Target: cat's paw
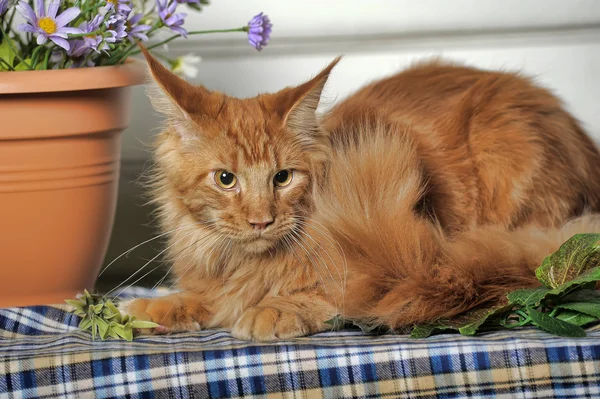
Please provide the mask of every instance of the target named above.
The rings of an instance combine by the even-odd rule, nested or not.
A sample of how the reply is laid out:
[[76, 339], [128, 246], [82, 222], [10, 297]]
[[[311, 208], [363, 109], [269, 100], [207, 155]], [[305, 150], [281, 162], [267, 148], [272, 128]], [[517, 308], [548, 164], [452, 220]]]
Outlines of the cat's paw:
[[294, 312], [284, 311], [271, 307], [254, 307], [245, 311], [242, 316], [233, 327], [232, 332], [233, 336], [240, 339], [259, 341], [272, 341], [282, 339], [286, 339], [308, 335], [311, 332], [309, 327], [298, 314]]
[[118, 307], [121, 313], [133, 316], [138, 320], [149, 321], [159, 324], [158, 327], [150, 329], [139, 329], [138, 332], [145, 334], [164, 334], [174, 332], [180, 332], [197, 331], [201, 329], [200, 323], [188, 312], [186, 312], [179, 299], [168, 296], [156, 298], [137, 298], [130, 300], [121, 302]]

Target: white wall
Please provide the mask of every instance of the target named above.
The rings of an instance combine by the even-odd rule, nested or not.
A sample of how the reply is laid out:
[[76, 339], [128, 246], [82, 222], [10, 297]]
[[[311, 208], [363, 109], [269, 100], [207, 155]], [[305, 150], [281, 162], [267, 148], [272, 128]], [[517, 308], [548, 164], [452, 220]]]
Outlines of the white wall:
[[[419, 59], [432, 56], [441, 56], [480, 67], [519, 70], [536, 77], [540, 83], [554, 90], [596, 139], [600, 140], [600, 0], [305, 0], [301, 1], [283, 0], [215, 0], [199, 14], [190, 13], [186, 26], [189, 30], [223, 28], [242, 26], [257, 12], [263, 11], [270, 16], [274, 24], [272, 43], [259, 54], [247, 44], [243, 33], [193, 36], [187, 41], [177, 41], [168, 48], [173, 56], [193, 51], [203, 57], [197, 82], [235, 96], [245, 97], [299, 83], [313, 75], [337, 54], [345, 54], [345, 58], [335, 69], [326, 90], [328, 101], [344, 97], [366, 82], [394, 72]], [[160, 123], [145, 97], [143, 88], [135, 88], [134, 113], [131, 127], [124, 133], [124, 158], [130, 160], [147, 158], [145, 143], [150, 142]]]

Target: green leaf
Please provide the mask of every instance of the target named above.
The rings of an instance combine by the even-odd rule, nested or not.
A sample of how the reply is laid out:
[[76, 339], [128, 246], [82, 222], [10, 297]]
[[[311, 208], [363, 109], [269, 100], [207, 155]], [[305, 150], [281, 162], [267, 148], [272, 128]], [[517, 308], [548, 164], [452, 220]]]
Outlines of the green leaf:
[[507, 297], [510, 303], [516, 305], [536, 307], [540, 305], [541, 302], [546, 296], [551, 289], [545, 288], [535, 288], [533, 289], [518, 289], [508, 294]]
[[[12, 49], [7, 40], [4, 40], [0, 45], [0, 57], [10, 65], [13, 66], [15, 55], [14, 51]], [[10, 70], [2, 63], [0, 63], [0, 70]]]
[[434, 333], [443, 331], [448, 328], [438, 326], [431, 324], [424, 324], [422, 325], [418, 325], [414, 326], [410, 334], [410, 338], [426, 338], [434, 334]]
[[556, 318], [574, 325], [583, 326], [595, 322], [600, 321], [595, 317], [574, 311], [568, 310], [563, 310], [557, 314]]
[[104, 307], [104, 304], [102, 303], [100, 303], [93, 306], [94, 313], [97, 315], [99, 315], [101, 314]]
[[76, 310], [79, 310], [83, 312], [84, 310], [85, 303], [82, 302], [82, 301], [70, 299], [65, 300], [65, 301], [67, 304], [76, 308]]
[[123, 338], [127, 340], [128, 341], [133, 341], [133, 330], [130, 326], [130, 328], [125, 327], [127, 328], [124, 328], [124, 333]]
[[133, 326], [131, 327], [137, 329], [148, 328], [155, 328], [159, 326], [159, 324], [150, 321], [134, 320], [131, 325]]
[[533, 323], [544, 330], [555, 335], [566, 337], [585, 337], [586, 335], [585, 331], [580, 327], [562, 320], [552, 317], [547, 314], [538, 311], [532, 308], [527, 308], [527, 311]]
[[84, 331], [89, 329], [92, 325], [92, 320], [89, 318], [83, 318], [80, 323], [79, 326], [80, 330]]
[[[28, 58], [24, 59], [24, 62], [21, 62], [14, 67], [15, 71], [26, 71], [31, 69], [26, 65], [32, 66], [32, 62], [31, 58]], [[35, 69], [38, 70], [42, 69], [42, 65], [40, 64], [39, 63]]]
[[96, 340], [95, 339], [97, 334], [97, 321], [95, 317], [91, 319], [91, 325], [92, 339]]
[[576, 278], [592, 268], [600, 265], [600, 234], [577, 234], [565, 242], [557, 251], [545, 258], [542, 264], [536, 271], [536, 276], [541, 283], [550, 288], [556, 288]]
[[105, 302], [105, 305], [107, 309], [108, 309], [114, 314], [120, 315], [120, 310], [112, 303], [113, 302], [109, 300]]
[[99, 332], [100, 337], [102, 340], [106, 339], [106, 338], [108, 334], [109, 324], [105, 321], [99, 318], [96, 320]]
[[113, 325], [112, 329], [119, 337], [124, 338], [125, 333], [124, 332], [124, 326], [119, 324], [114, 324], [116, 325]]
[[[590, 290], [585, 288], [590, 282], [595, 282], [600, 280], [600, 267], [594, 267], [578, 277], [559, 286], [551, 290], [542, 288], [538, 289], [531, 289], [515, 290], [507, 295], [510, 302], [528, 307], [537, 307], [545, 301], [551, 299], [554, 301], [558, 300], [561, 302], [574, 300], [566, 298], [574, 298], [578, 289], [584, 288], [580, 291], [586, 291], [586, 298], [592, 295], [588, 294]], [[599, 297], [596, 301], [600, 301]]]
[[466, 314], [459, 322], [464, 323], [458, 327], [459, 333], [463, 335], [475, 335], [480, 328], [490, 319], [503, 313], [512, 308], [512, 305], [501, 305], [490, 308], [474, 310]]
[[118, 339], [120, 338], [118, 334], [114, 331], [114, 327], [110, 326], [109, 327], [108, 335], [113, 338]]
[[324, 321], [324, 323], [332, 326], [331, 330], [333, 331], [337, 331], [342, 329], [347, 325], [346, 320], [339, 314], [326, 321]]
[[574, 291], [562, 297], [561, 298], [561, 302], [581, 302], [600, 303], [600, 292], [592, 289], [582, 289], [580, 290]]
[[476, 309], [459, 316], [453, 319], [447, 320], [440, 320], [435, 323], [415, 326], [411, 332], [411, 338], [424, 338], [436, 333], [451, 330], [457, 331], [463, 335], [474, 335], [486, 324], [512, 308], [513, 306], [509, 304], [503, 304], [492, 307]]
[[567, 303], [562, 303], [556, 306], [559, 308], [571, 310], [586, 314], [587, 315], [593, 316], [600, 319], [600, 303], [576, 302], [569, 302]]
[[576, 278], [565, 283], [549, 291], [547, 295], [558, 296], [562, 296], [573, 291], [574, 290], [583, 287], [585, 287], [588, 283], [593, 282], [600, 281], [600, 267], [595, 267], [588, 270], [584, 273], [580, 275]]

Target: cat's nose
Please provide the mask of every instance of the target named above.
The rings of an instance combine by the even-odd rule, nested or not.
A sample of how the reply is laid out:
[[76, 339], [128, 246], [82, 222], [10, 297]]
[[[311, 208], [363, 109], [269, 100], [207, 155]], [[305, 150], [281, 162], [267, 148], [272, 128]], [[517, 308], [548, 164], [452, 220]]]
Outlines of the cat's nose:
[[249, 219], [248, 221], [249, 223], [255, 231], [260, 231], [264, 230], [275, 221], [274, 220], [271, 216], [271, 218], [258, 220], [259, 219]]

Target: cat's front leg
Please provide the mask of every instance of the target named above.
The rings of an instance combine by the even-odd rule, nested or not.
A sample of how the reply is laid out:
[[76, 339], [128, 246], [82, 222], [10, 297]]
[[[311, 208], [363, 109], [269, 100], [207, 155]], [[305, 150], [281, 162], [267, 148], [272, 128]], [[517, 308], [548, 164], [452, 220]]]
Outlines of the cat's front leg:
[[139, 320], [151, 321], [160, 325], [155, 329], [147, 329], [141, 331], [144, 333], [163, 333], [183, 331], [192, 331], [199, 330], [207, 325], [212, 314], [205, 304], [203, 298], [197, 293], [184, 291], [183, 292], [155, 298], [137, 298], [120, 303], [119, 306], [121, 313], [134, 316]]
[[259, 341], [270, 341], [293, 338], [312, 334], [326, 330], [331, 327], [323, 323], [335, 315], [335, 307], [317, 293], [308, 293], [282, 297], [268, 297], [264, 299], [257, 305], [246, 310], [235, 324], [232, 330], [233, 336], [241, 339]]

